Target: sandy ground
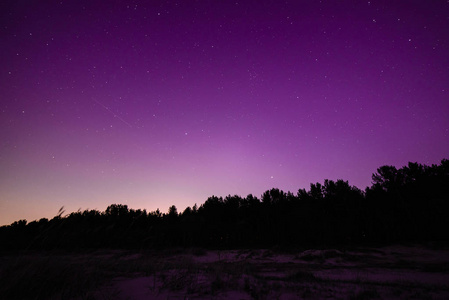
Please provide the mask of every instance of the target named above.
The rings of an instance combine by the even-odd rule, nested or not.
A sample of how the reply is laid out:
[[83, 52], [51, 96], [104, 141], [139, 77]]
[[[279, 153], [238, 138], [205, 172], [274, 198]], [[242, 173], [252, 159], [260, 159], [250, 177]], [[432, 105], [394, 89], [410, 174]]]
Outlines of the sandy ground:
[[[186, 299], [394, 299], [449, 299], [449, 249], [434, 249], [422, 246], [391, 246], [379, 248], [326, 249], [322, 250], [301, 250], [285, 252], [261, 249], [255, 250], [238, 250], [214, 251], [198, 249], [159, 251], [104, 251], [70, 254], [64, 253], [52, 254], [51, 263], [62, 260], [74, 269], [79, 268], [81, 276], [74, 274], [67, 277], [70, 283], [62, 280], [61, 288], [48, 298], [55, 299]], [[51, 276], [51, 272], [57, 273], [58, 268], [67, 268], [67, 264], [47, 271], [47, 275], [38, 275], [39, 280], [45, 280]], [[1, 258], [4, 262], [14, 258], [20, 262], [24, 257], [15, 255]], [[29, 261], [37, 260], [36, 254], [21, 254], [28, 257]], [[14, 292], [14, 286], [9, 290], [9, 297], [14, 299]], [[37, 300], [41, 297], [29, 297]], [[48, 254], [38, 254], [43, 257]]]
[[[98, 295], [108, 290], [117, 299], [302, 299], [306, 298], [361, 299], [393, 298], [438, 299], [449, 299], [449, 250], [434, 250], [422, 247], [412, 247], [396, 246], [380, 248], [361, 248], [350, 250], [310, 250], [287, 253], [274, 252], [269, 250], [198, 251], [198, 253], [180, 253], [163, 255], [160, 262], [168, 265], [148, 277], [137, 274], [131, 278], [117, 277], [97, 291]], [[145, 255], [133, 254], [122, 259], [135, 260], [145, 259]]]

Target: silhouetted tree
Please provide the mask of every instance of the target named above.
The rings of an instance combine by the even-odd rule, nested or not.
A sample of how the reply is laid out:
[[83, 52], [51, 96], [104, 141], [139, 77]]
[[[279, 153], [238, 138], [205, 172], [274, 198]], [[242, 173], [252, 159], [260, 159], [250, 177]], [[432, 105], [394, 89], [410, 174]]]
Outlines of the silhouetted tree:
[[11, 225], [0, 227], [0, 250], [115, 247], [128, 248], [193, 246], [214, 247], [253, 247], [323, 245], [372, 242], [388, 243], [406, 241], [449, 241], [449, 176], [449, 160], [442, 160], [440, 164], [427, 166], [412, 162], [399, 169], [393, 166], [381, 166], [372, 176], [372, 185], [363, 192], [343, 180], [326, 180], [322, 183], [310, 184], [310, 190], [299, 189], [297, 195], [274, 188], [264, 192], [260, 199], [250, 194], [243, 198], [237, 195], [229, 195], [224, 198], [211, 195], [201, 206], [188, 207], [180, 214], [175, 205], [170, 206], [166, 215], [159, 210], [149, 212], [140, 209], [134, 210], [123, 204], [112, 204], [103, 212], [93, 210], [77, 211], [64, 216], [64, 208], [60, 209], [54, 218], [28, 222], [24, 220], [15, 221]]
[[169, 217], [174, 218], [178, 216], [178, 214], [177, 209], [175, 205], [173, 205], [169, 207], [168, 214]]

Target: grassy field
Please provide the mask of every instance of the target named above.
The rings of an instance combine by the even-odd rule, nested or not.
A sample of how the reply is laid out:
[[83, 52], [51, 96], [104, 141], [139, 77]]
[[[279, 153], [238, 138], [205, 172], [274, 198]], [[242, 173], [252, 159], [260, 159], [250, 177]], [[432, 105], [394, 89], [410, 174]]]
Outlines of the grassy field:
[[48, 251], [2, 254], [0, 258], [0, 299], [196, 299], [321, 299], [325, 298], [340, 299], [414, 299], [449, 299], [449, 250], [418, 246], [390, 246], [378, 248], [315, 249], [287, 251], [259, 249], [253, 250], [231, 250], [175, 249], [163, 251], [138, 251], [110, 250], [83, 252], [62, 252]]

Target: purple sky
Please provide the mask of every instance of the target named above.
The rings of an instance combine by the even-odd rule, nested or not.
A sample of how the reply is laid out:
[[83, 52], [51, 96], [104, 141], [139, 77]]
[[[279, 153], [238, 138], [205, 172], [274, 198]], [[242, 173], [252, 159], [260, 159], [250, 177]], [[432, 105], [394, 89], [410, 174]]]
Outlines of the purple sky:
[[121, 203], [136, 208], [166, 211], [172, 203], [181, 210], [196, 203], [201, 204], [211, 195], [224, 196], [231, 194], [260, 196], [265, 190], [275, 187], [293, 192], [325, 179], [343, 179], [362, 189], [370, 185], [372, 173], [385, 164], [401, 167], [410, 161], [431, 165], [449, 157], [449, 7], [448, 1], [80, 1], [14, 1], [2, 2], [0, 12], [0, 138], [0, 226], [25, 217], [29, 220], [53, 217], [62, 205], [68, 213], [79, 208], [104, 210], [111, 203]]

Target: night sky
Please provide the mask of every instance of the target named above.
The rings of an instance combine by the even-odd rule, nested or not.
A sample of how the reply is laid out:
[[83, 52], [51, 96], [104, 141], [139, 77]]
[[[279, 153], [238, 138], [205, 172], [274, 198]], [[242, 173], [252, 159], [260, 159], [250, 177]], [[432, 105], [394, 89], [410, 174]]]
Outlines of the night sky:
[[111, 203], [127, 204], [130, 208], [166, 211], [172, 203], [181, 211], [187, 206], [203, 203], [209, 196], [260, 194], [274, 187], [295, 193], [311, 183], [342, 179], [362, 189], [371, 185], [371, 175], [382, 165], [404, 166], [410, 161], [433, 165], [449, 157], [449, 1], [82, 1], [2, 1], [0, 12], [0, 226], [21, 219], [33, 220], [53, 217], [63, 205], [67, 212], [88, 209], [104, 210]]

